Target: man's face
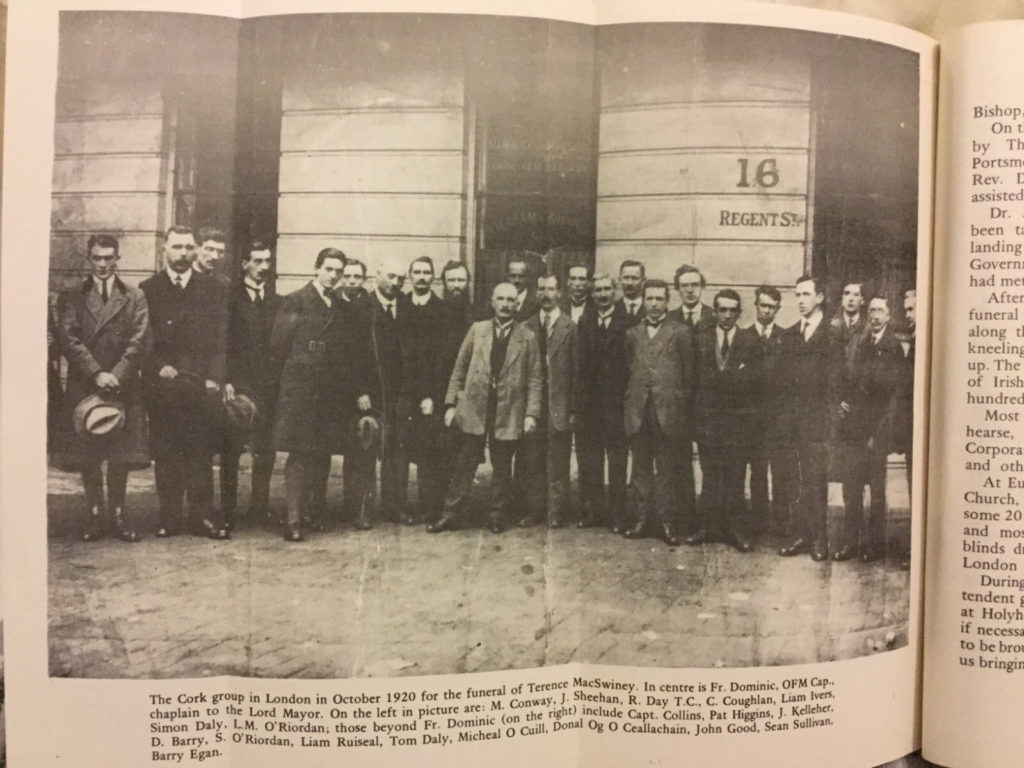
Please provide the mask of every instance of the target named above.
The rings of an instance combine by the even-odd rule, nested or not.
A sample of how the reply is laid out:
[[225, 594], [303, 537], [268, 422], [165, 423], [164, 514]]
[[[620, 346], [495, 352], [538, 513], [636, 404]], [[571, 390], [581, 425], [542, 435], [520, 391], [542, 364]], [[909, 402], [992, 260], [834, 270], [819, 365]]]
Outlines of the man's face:
[[591, 290], [591, 295], [595, 304], [599, 309], [604, 310], [612, 306], [614, 299], [614, 290], [611, 277], [596, 280], [593, 284]]
[[871, 300], [868, 309], [868, 322], [872, 331], [877, 332], [883, 329], [887, 324], [889, 320], [889, 311], [887, 303], [884, 298], [875, 298]]
[[257, 250], [249, 252], [248, 258], [242, 265], [245, 277], [254, 283], [261, 284], [267, 280], [270, 274], [272, 257], [269, 249]]
[[824, 295], [815, 290], [815, 285], [813, 280], [808, 280], [796, 284], [795, 289], [795, 294], [798, 311], [802, 317], [808, 318], [820, 307], [824, 300]]
[[342, 272], [340, 279], [340, 286], [342, 291], [351, 298], [357, 295], [365, 282], [365, 277], [363, 269], [360, 264], [346, 264]]
[[448, 270], [444, 275], [443, 280], [445, 293], [445, 297], [449, 299], [460, 299], [466, 296], [468, 288], [468, 271], [464, 268], [460, 267]]
[[666, 288], [656, 287], [644, 291], [644, 301], [645, 313], [648, 319], [657, 322], [664, 316], [667, 310], [668, 302], [668, 292]]
[[422, 261], [416, 261], [411, 264], [410, 269], [410, 278], [413, 290], [417, 295], [426, 295], [431, 289], [434, 277], [433, 270], [429, 263]]
[[538, 290], [537, 295], [542, 309], [549, 311], [556, 307], [561, 296], [561, 293], [556, 276], [538, 278]]
[[115, 274], [119, 257], [115, 248], [111, 247], [93, 246], [89, 253], [88, 258], [93, 276], [98, 279], [105, 280]]
[[588, 270], [584, 267], [570, 267], [567, 279], [567, 289], [570, 300], [577, 304], [582, 303], [587, 298], [588, 278]]
[[766, 326], [772, 323], [780, 307], [780, 303], [767, 294], [757, 294], [755, 304], [757, 320], [762, 326]]
[[323, 264], [315, 271], [315, 278], [322, 288], [329, 291], [333, 288], [340, 278], [344, 267], [344, 260], [334, 257], [329, 257], [324, 259]]
[[405, 275], [394, 266], [384, 265], [378, 269], [376, 280], [377, 289], [381, 295], [390, 300], [395, 299], [404, 283]]
[[226, 247], [225, 243], [214, 240], [206, 240], [198, 246], [196, 263], [203, 272], [212, 272], [222, 260], [226, 251]]
[[845, 314], [853, 316], [859, 313], [863, 305], [864, 301], [861, 285], [856, 283], [852, 283], [844, 286], [842, 297], [842, 306]]
[[641, 267], [633, 266], [626, 266], [621, 268], [619, 280], [620, 286], [624, 297], [629, 300], [633, 300], [640, 298], [643, 284], [643, 277]]
[[520, 262], [514, 261], [509, 263], [507, 271], [507, 281], [515, 287], [517, 294], [521, 294], [527, 290], [528, 276], [528, 268], [525, 262]]
[[515, 286], [508, 283], [501, 283], [495, 287], [492, 293], [492, 307], [496, 317], [501, 323], [505, 323], [513, 318], [515, 312], [517, 293]]
[[724, 331], [729, 331], [735, 326], [741, 311], [740, 302], [730, 298], [720, 298], [716, 299], [714, 308], [717, 325]]
[[679, 276], [676, 286], [683, 304], [685, 306], [689, 308], [695, 307], [700, 301], [702, 290], [702, 280], [700, 275], [695, 272], [688, 272]]
[[912, 329], [916, 326], [916, 296], [907, 296], [904, 300], [904, 311], [908, 323]]
[[188, 271], [196, 257], [196, 250], [194, 238], [191, 233], [185, 233], [169, 232], [162, 247], [163, 255], [166, 266], [172, 271], [180, 274]]

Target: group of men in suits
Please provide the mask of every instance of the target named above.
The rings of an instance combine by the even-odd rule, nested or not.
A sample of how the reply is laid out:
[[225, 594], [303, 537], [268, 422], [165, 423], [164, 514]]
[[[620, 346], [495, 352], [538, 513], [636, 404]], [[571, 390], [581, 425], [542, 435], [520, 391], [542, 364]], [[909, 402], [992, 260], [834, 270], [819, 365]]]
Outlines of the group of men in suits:
[[[344, 518], [360, 530], [384, 519], [438, 533], [465, 525], [474, 478], [486, 454], [492, 468], [486, 526], [497, 534], [510, 525], [605, 525], [631, 539], [654, 535], [671, 545], [724, 541], [744, 553], [751, 548], [744, 489], [748, 465], [753, 518], [788, 532], [780, 554], [828, 558], [827, 488], [829, 452], [839, 454], [846, 514], [835, 557], [873, 559], [881, 552], [885, 507], [885, 457], [892, 447], [892, 406], [905, 383], [907, 351], [893, 332], [887, 299], [874, 296], [865, 309], [862, 283], [845, 285], [841, 312], [832, 322], [823, 318], [824, 290], [818, 277], [802, 276], [793, 287], [800, 321], [790, 329], [776, 326], [782, 294], [772, 285], [756, 289], [754, 324], [741, 329], [742, 297], [732, 289], [719, 290], [710, 305], [701, 302], [707, 283], [697, 267], [682, 265], [673, 283], [646, 277], [643, 263], [624, 260], [616, 279], [575, 263], [562, 274], [531, 275], [527, 262], [513, 257], [481, 320], [468, 300], [469, 272], [461, 262], [444, 265], [438, 296], [433, 261], [424, 255], [407, 266], [382, 262], [368, 291], [366, 265], [331, 247], [317, 253], [310, 282], [282, 298], [272, 285], [273, 251], [268, 243], [252, 242], [240, 256], [241, 274], [231, 281], [216, 276], [227, 246], [224, 232], [174, 226], [161, 245], [163, 268], [134, 290], [116, 278], [117, 240], [108, 236], [89, 240], [90, 279], [61, 299], [59, 338], [76, 390], [108, 392], [145, 405], [160, 508], [157, 537], [175, 535], [185, 522], [192, 533], [225, 539], [236, 524], [238, 460], [246, 445], [253, 455], [250, 516], [270, 517], [269, 481], [277, 452], [286, 452], [284, 539], [295, 542]], [[107, 458], [112, 527], [127, 541], [138, 537], [126, 522], [122, 476], [146, 456], [95, 444], [82, 445], [83, 475], [91, 522], [85, 538], [96, 539], [103, 531], [101, 460]], [[344, 456], [342, 515], [327, 508], [327, 485], [332, 456]], [[256, 405], [256, 414], [241, 431], [215, 415], [244, 399]], [[571, 512], [570, 465], [574, 442], [579, 469], [580, 512]], [[220, 454], [220, 506], [213, 505], [213, 455]], [[417, 464], [418, 504], [406, 498], [411, 463]], [[703, 479], [699, 503], [695, 492], [694, 443]], [[863, 485], [871, 487], [871, 509], [864, 521]], [[668, 311], [672, 286], [683, 303]], [[379, 457], [381, 494], [375, 503]]]

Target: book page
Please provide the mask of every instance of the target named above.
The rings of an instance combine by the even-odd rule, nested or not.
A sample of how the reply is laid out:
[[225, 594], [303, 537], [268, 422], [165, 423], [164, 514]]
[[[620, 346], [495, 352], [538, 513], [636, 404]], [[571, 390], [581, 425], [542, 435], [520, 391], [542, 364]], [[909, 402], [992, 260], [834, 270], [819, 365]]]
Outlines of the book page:
[[[41, 3], [13, 8], [7, 167], [19, 193], [4, 199], [4, 396], [3, 430], [8, 689], [11, 764], [158, 765], [622, 764], [630, 762], [869, 766], [909, 752], [917, 743], [921, 601], [922, 471], [927, 348], [914, 350], [914, 332], [928, 330], [929, 275], [934, 42], [899, 28], [852, 17], [763, 6], [509, 8], [507, 16], [441, 3], [365, 8], [327, 3], [175, 5], [160, 13], [141, 1], [85, 10], [82, 3]], [[442, 303], [445, 333], [403, 319]]]
[[1021, 322], [1024, 226], [1020, 223], [1024, 208], [1024, 106], [1020, 97], [1024, 21], [971, 25], [950, 36], [942, 48], [935, 287], [937, 318], [933, 340], [933, 377], [924, 704], [924, 754], [933, 761], [958, 768], [1018, 766], [1024, 744], [1018, 715], [1024, 701], [1024, 538], [1024, 429], [1021, 425], [1024, 384], [1024, 326]]

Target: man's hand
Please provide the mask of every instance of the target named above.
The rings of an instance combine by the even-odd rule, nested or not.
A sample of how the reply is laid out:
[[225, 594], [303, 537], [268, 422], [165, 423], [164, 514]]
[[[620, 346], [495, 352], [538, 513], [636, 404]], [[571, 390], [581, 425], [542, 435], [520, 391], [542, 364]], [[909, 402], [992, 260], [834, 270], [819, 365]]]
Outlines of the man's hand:
[[223, 398], [224, 402], [233, 401], [235, 398], [235, 389], [231, 383], [226, 383], [223, 388]]
[[429, 416], [433, 414], [434, 410], [434, 406], [432, 398], [427, 397], [422, 400], [420, 404], [420, 408], [421, 414], [425, 416]]
[[444, 419], [444, 423], [446, 427], [451, 427], [453, 423], [456, 411], [455, 406], [448, 406], [445, 413]]
[[209, 393], [217, 392], [221, 389], [219, 384], [215, 381], [210, 379], [205, 379], [205, 385], [206, 391]]
[[851, 409], [849, 404], [845, 402], [841, 402], [839, 405], [839, 413], [840, 417], [845, 417], [849, 413]]
[[94, 380], [97, 388], [106, 391], [116, 391], [120, 389], [120, 383], [116, 376], [108, 372], [101, 371], [97, 373]]
[[537, 421], [535, 417], [531, 416], [526, 416], [524, 420], [524, 432], [528, 434], [533, 434], [537, 429]]
[[170, 365], [165, 365], [159, 370], [158, 374], [160, 378], [171, 380], [176, 378], [178, 374], [177, 369]]
[[363, 394], [357, 398], [357, 408], [362, 412], [366, 412], [372, 409], [372, 405], [371, 400], [368, 394]]

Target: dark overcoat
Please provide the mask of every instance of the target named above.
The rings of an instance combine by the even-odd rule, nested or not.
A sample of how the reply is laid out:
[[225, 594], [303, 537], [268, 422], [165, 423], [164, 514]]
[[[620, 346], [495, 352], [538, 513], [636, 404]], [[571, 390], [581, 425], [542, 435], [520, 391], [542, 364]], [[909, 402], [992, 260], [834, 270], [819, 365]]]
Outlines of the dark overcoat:
[[[106, 459], [139, 467], [149, 466], [147, 425], [139, 371], [151, 346], [150, 323], [146, 298], [140, 289], [127, 285], [115, 276], [109, 300], [104, 304], [92, 278], [87, 278], [81, 286], [64, 292], [59, 299], [57, 331], [60, 350], [68, 362], [67, 384], [63, 409], [67, 439], [63, 444], [69, 448], [73, 464], [87, 458], [93, 460]], [[104, 440], [82, 439], [74, 433], [71, 420], [74, 409], [83, 398], [98, 391], [93, 380], [98, 372], [108, 372], [117, 377], [126, 409], [126, 421], [122, 429]]]
[[258, 303], [253, 301], [244, 285], [240, 283], [231, 289], [229, 306], [227, 346], [227, 379], [237, 390], [254, 398], [258, 408], [257, 424], [253, 431], [253, 446], [256, 450], [270, 448], [270, 433], [273, 427], [273, 415], [277, 402], [279, 381], [271, 359], [270, 350], [271, 330], [282, 299], [266, 285], [262, 301]]
[[864, 448], [873, 437], [877, 448], [887, 451], [894, 445], [894, 406], [906, 364], [903, 350], [891, 327], [887, 326], [875, 344], [870, 331], [851, 338], [847, 354], [850, 364], [846, 375], [837, 386], [837, 399], [850, 407], [839, 419], [837, 433], [840, 442]]
[[809, 338], [805, 340], [801, 332], [801, 323], [797, 322], [783, 333], [782, 358], [777, 368], [786, 388], [784, 415], [794, 426], [794, 441], [808, 443], [825, 443], [829, 440], [833, 405], [831, 388], [833, 383], [828, 323], [823, 318]]
[[624, 405], [630, 370], [625, 339], [627, 330], [633, 325], [633, 320], [621, 304], [614, 307], [608, 329], [600, 329], [598, 311], [585, 312], [578, 326], [579, 368], [576, 410], [581, 430], [613, 430], [616, 434], [624, 431]]
[[271, 357], [280, 382], [273, 437], [275, 450], [289, 452], [343, 454], [354, 435], [358, 396], [370, 393], [369, 379], [374, 367], [368, 336], [368, 326], [357, 318], [351, 305], [336, 299], [329, 308], [310, 282], [304, 287], [283, 298], [273, 325], [270, 346]]
[[715, 327], [705, 327], [697, 332], [698, 385], [695, 411], [697, 440], [702, 452], [711, 451], [720, 453], [746, 450], [758, 435], [756, 418], [763, 380], [763, 352], [757, 336], [736, 328], [726, 356], [720, 367], [717, 351], [717, 331]]

